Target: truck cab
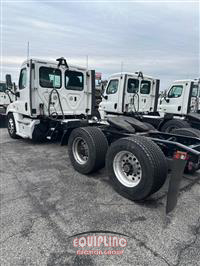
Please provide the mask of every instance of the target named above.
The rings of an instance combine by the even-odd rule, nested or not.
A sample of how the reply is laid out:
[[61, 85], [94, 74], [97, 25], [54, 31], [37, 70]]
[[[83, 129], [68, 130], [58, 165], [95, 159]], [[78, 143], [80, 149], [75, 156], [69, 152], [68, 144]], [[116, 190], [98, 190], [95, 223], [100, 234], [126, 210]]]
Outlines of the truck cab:
[[168, 89], [163, 97], [160, 98], [158, 102], [158, 111], [162, 117], [162, 114], [169, 113], [181, 116], [186, 115], [189, 113], [196, 113], [198, 112], [200, 107], [199, 104], [199, 99], [200, 91], [199, 82], [196, 80], [187, 79], [189, 80], [178, 80], [173, 82]]
[[44, 61], [35, 59], [27, 60], [22, 64], [19, 77], [18, 88], [18, 96], [16, 101], [9, 105], [8, 111], [17, 112], [23, 115], [35, 118], [42, 115], [48, 116], [54, 112], [58, 115], [62, 115], [63, 112], [65, 116], [70, 115], [75, 115], [83, 113], [86, 114], [86, 108], [89, 115], [91, 112], [91, 72], [83, 68], [72, 66], [66, 67], [62, 65], [58, 67], [57, 62]]
[[49, 61], [37, 59], [33, 59], [27, 60], [22, 64], [19, 76], [18, 88], [16, 93], [17, 97], [16, 101], [10, 104], [7, 109], [8, 121], [12, 122], [9, 126], [15, 125], [16, 130], [16, 134], [24, 138], [31, 138], [36, 125], [38, 125], [49, 119], [61, 119], [74, 118], [91, 115], [94, 107], [93, 97], [95, 97], [95, 92], [93, 88], [95, 89], [95, 71], [67, 64], [66, 60], [64, 58], [60, 58], [55, 61]]
[[105, 88], [102, 101], [100, 104], [99, 110], [102, 117], [112, 114], [122, 114], [134, 112], [155, 112], [157, 108], [157, 104], [159, 91], [159, 80], [142, 74], [141, 72], [131, 73], [126, 73], [117, 73], [112, 75], [108, 80], [107, 86]]
[[7, 107], [11, 102], [12, 95], [11, 95], [7, 89], [6, 83], [2, 81], [0, 81], [0, 109], [5, 112], [5, 111]]

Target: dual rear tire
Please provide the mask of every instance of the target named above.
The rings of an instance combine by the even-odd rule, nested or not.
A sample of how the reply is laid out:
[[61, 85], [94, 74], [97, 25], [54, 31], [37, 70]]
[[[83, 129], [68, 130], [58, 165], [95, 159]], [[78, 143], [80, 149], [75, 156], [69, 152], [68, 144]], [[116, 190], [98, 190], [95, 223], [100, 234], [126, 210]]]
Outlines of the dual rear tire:
[[68, 151], [69, 157], [74, 168], [76, 170], [81, 173], [85, 174], [89, 174], [101, 168], [105, 165], [105, 157], [108, 147], [108, 143], [106, 137], [100, 129], [96, 127], [83, 127], [74, 129], [70, 135], [68, 142]]
[[166, 159], [163, 153], [157, 145], [149, 139], [139, 136], [134, 136], [120, 139], [112, 143], [109, 148], [107, 140], [101, 129], [94, 127], [85, 127], [83, 128], [78, 128], [73, 130], [69, 138], [68, 147], [68, 151], [71, 162], [74, 168], [80, 173], [87, 174], [96, 171], [101, 168], [106, 164], [108, 175], [116, 191], [123, 196], [132, 200], [142, 200], [159, 190], [165, 182], [167, 175], [167, 164]]
[[150, 140], [144, 137], [138, 136], [131, 136], [133, 137], [123, 138], [118, 140], [111, 145], [107, 153], [106, 160], [106, 165], [107, 171], [114, 188], [117, 192], [123, 196], [132, 200], [142, 200], [146, 198], [160, 189], [163, 185], [166, 179], [167, 175], [167, 168], [168, 170], [166, 159], [164, 155], [158, 146]]

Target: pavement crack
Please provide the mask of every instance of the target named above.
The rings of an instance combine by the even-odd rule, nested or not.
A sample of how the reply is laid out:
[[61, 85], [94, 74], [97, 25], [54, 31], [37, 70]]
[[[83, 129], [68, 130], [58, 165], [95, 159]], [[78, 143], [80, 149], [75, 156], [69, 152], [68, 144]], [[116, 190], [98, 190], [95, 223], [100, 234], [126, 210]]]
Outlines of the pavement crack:
[[[180, 193], [189, 191], [193, 186], [197, 184], [198, 185], [200, 185], [199, 178], [199, 177], [193, 180], [192, 180], [189, 178], [185, 176], [182, 177], [186, 179], [191, 182], [179, 189], [179, 191]], [[162, 195], [160, 196], [155, 200], [161, 200], [166, 197], [167, 197], [168, 192], [166, 192]]]
[[133, 239], [137, 242], [140, 247], [143, 247], [150, 252], [151, 252], [152, 255], [159, 258], [163, 261], [168, 265], [171, 266], [171, 265], [166, 258], [165, 258], [160, 254], [156, 251], [151, 248], [143, 241], [139, 239], [135, 236], [132, 235], [131, 237], [129, 234], [129, 237]]
[[23, 184], [21, 183], [16, 174], [15, 175], [16, 177], [21, 186], [24, 191], [28, 196], [31, 202], [33, 207], [36, 211], [40, 213], [41, 217], [45, 219], [47, 221], [48, 225], [48, 226], [52, 228], [54, 233], [59, 241], [59, 242], [63, 244], [63, 246], [66, 246], [66, 240], [68, 236], [65, 233], [50, 216], [50, 215], [47, 208], [40, 203], [38, 199], [27, 190], [25, 189]]
[[0, 241], [0, 245], [4, 244], [6, 242], [10, 239], [16, 236], [27, 237], [31, 232], [31, 230], [34, 224], [37, 219], [41, 218], [39, 215], [38, 217], [32, 218], [30, 221], [29, 225], [27, 225], [23, 226], [23, 230], [22, 228], [19, 232], [16, 232], [10, 235], [4, 239], [5, 240]]
[[21, 234], [20, 232], [15, 232], [17, 233], [14, 233], [10, 235], [2, 241], [0, 241], [0, 245], [4, 244], [6, 242], [13, 237], [14, 237]]
[[11, 202], [19, 200], [24, 199], [28, 197], [27, 195], [24, 195], [14, 198], [6, 200], [2, 203], [1, 202], [1, 206], [6, 205], [4, 204], [9, 204]]
[[178, 254], [178, 256], [177, 263], [172, 265], [177, 266], [181, 265], [181, 261], [182, 255], [184, 252], [186, 250], [194, 245], [195, 245], [196, 242], [198, 238], [198, 236], [200, 232], [200, 216], [198, 220], [198, 221], [196, 225], [197, 226], [194, 226], [193, 232], [194, 238], [191, 242], [184, 245], [180, 250]]

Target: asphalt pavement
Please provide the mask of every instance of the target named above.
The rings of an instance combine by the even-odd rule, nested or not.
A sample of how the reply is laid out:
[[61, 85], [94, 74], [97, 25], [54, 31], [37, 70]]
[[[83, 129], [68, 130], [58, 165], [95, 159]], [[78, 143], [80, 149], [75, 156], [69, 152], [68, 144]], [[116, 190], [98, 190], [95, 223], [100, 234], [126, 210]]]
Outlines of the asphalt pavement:
[[[120, 196], [113, 190], [106, 173], [105, 168], [94, 174], [87, 176], [74, 171], [69, 160], [66, 146], [61, 146], [56, 142], [50, 143], [35, 144], [28, 140], [19, 139], [14, 140], [9, 137], [6, 129], [0, 128], [0, 137], [1, 162], [0, 169], [0, 193], [1, 199], [0, 226], [0, 265], [46, 265], [50, 266], [59, 265], [152, 265], [182, 265], [190, 265], [195, 266], [200, 265], [200, 172], [193, 176], [185, 175], [182, 180], [180, 193], [177, 206], [170, 216], [166, 216], [165, 211], [167, 184], [157, 193], [143, 203], [135, 203]], [[128, 241], [125, 247], [108, 248], [101, 246], [98, 250], [124, 250], [122, 255], [93, 254], [85, 255], [77, 255], [77, 251], [83, 248], [73, 246], [74, 238], [86, 237], [89, 235], [124, 238]], [[93, 246], [87, 250], [96, 250]]]

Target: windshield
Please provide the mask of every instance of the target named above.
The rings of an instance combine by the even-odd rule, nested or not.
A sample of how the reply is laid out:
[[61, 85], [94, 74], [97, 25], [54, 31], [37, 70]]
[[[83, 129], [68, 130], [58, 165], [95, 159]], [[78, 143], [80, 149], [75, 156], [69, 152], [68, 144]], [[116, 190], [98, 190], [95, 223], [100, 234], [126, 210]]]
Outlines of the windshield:
[[6, 84], [4, 83], [0, 83], [0, 92], [5, 92], [6, 90]]

